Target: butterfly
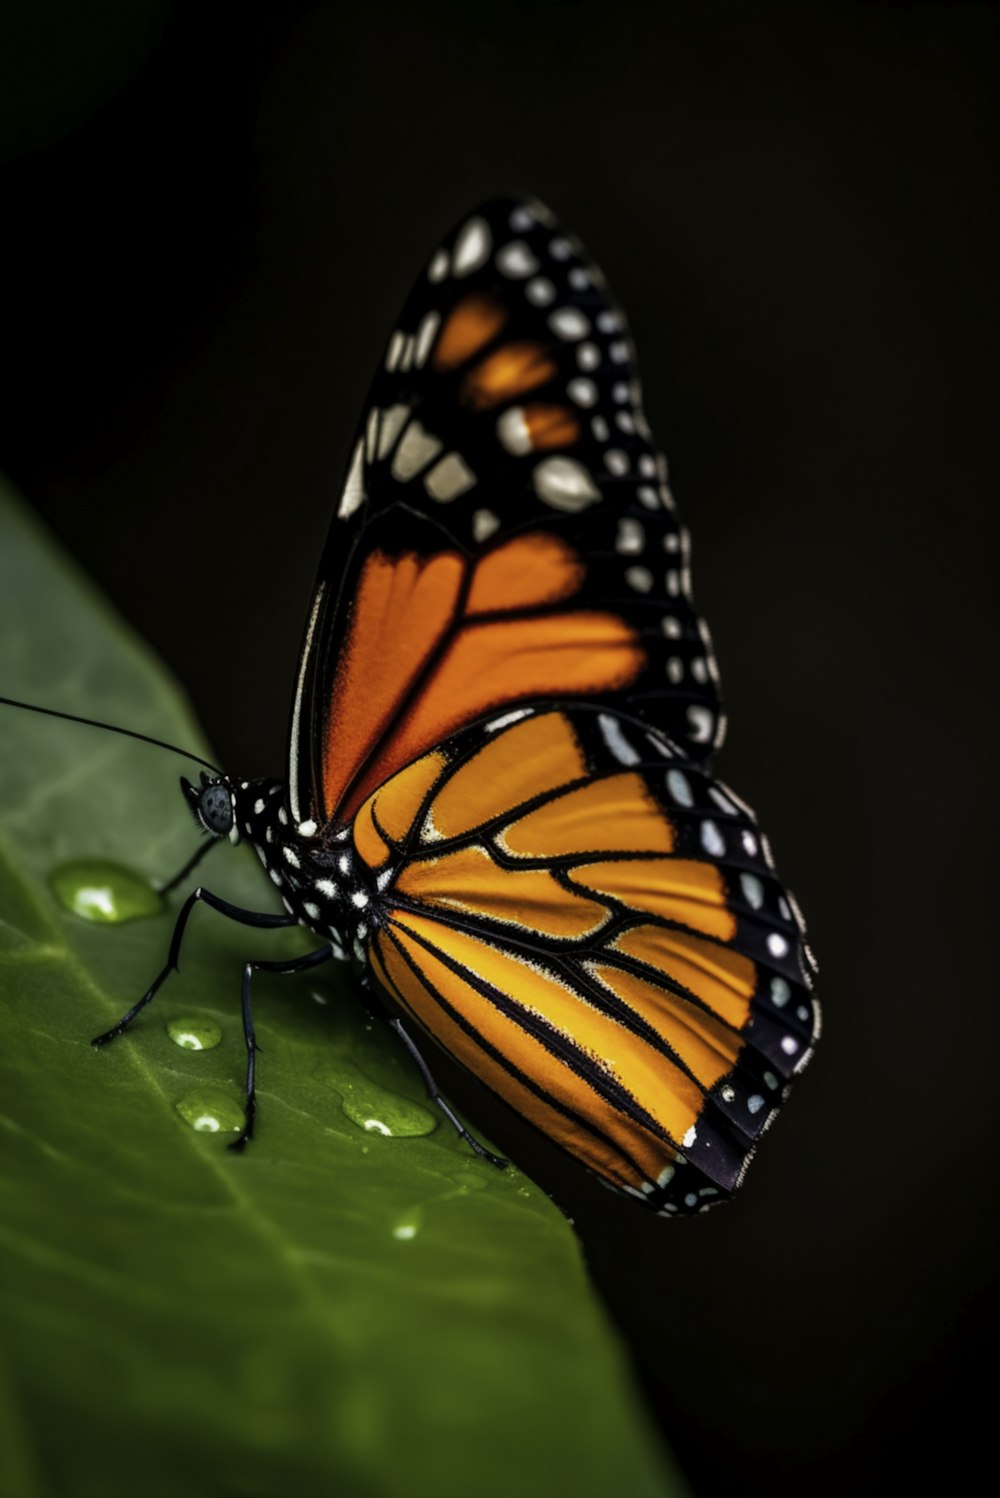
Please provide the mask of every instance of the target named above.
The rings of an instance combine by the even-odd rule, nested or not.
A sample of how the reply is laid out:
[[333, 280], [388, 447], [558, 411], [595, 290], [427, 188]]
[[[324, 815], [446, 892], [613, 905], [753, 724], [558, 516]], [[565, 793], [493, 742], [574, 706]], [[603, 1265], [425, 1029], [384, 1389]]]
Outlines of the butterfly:
[[198, 887], [181, 906], [166, 966], [140, 1000], [96, 1045], [120, 1035], [173, 971], [189, 915], [199, 902], [250, 926], [306, 925], [321, 944], [302, 958], [245, 965], [242, 1004], [248, 1059], [243, 1147], [254, 1131], [256, 1051], [249, 993], [254, 970], [293, 972], [334, 958], [353, 962], [456, 1130], [489, 1159], [440, 1094], [419, 1045], [427, 1035], [544, 1134], [606, 1182], [665, 1215], [700, 1212], [731, 1195], [818, 1034], [812, 963], [798, 910], [778, 879], [751, 811], [710, 770], [725, 729], [710, 638], [691, 601], [687, 539], [644, 415], [630, 334], [596, 264], [538, 201], [500, 198], [476, 209], [436, 250], [405, 304], [371, 388], [322, 556], [294, 693], [286, 778], [248, 782], [212, 772], [182, 786], [198, 825], [215, 840], [248, 841], [283, 899], [284, 915], [245, 911]]

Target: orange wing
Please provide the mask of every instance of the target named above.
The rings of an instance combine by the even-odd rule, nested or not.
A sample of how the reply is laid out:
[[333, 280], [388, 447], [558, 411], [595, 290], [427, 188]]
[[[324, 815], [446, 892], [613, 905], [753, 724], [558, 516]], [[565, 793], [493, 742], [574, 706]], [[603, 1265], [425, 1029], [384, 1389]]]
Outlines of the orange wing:
[[354, 843], [382, 890], [368, 953], [372, 969], [395, 1004], [516, 1109], [607, 1181], [667, 1212], [701, 1210], [737, 1187], [758, 1137], [781, 1100], [786, 1079], [807, 1060], [816, 1022], [799, 923], [769, 865], [750, 814], [702, 771], [681, 759], [666, 739], [623, 715], [577, 708], [523, 713], [466, 733], [411, 764], [368, 797], [354, 820]]
[[569, 605], [585, 573], [578, 555], [562, 539], [542, 533], [514, 539], [474, 563], [453, 549], [425, 556], [410, 552], [392, 557], [378, 550], [366, 559], [356, 591], [350, 627], [337, 669], [324, 736], [322, 783], [325, 815], [350, 819], [366, 795], [403, 766], [484, 713], [540, 695], [572, 696], [619, 689], [634, 681], [646, 660], [636, 630], [614, 613]]
[[708, 635], [690, 600], [687, 543], [644, 414], [626, 322], [579, 242], [561, 232], [543, 205], [501, 200], [479, 208], [436, 251], [402, 311], [371, 389], [323, 557], [301, 658], [289, 744], [289, 801], [295, 822], [350, 821], [368, 794], [410, 761], [477, 719], [525, 705], [584, 698], [639, 717], [670, 737], [690, 760], [705, 761], [721, 738], [723, 723]]

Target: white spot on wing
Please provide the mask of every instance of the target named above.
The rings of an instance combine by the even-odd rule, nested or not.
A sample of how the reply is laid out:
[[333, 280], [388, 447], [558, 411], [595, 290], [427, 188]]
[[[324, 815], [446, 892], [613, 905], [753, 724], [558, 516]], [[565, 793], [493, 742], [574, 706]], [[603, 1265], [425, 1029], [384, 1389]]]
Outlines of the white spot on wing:
[[709, 796], [722, 811], [728, 815], [737, 815], [737, 809], [729, 798], [716, 786], [709, 786]]
[[439, 249], [431, 259], [427, 272], [428, 280], [435, 284], [445, 279], [449, 272], [449, 259], [447, 254], [443, 249]]
[[691, 807], [695, 799], [688, 779], [680, 770], [672, 769], [667, 773], [667, 784], [670, 795], [679, 804], [686, 807]]
[[568, 341], [575, 341], [584, 337], [590, 332], [590, 322], [579, 309], [571, 307], [563, 307], [554, 311], [548, 318], [549, 327], [561, 338]]
[[702, 823], [700, 831], [700, 839], [703, 847], [712, 857], [722, 857], [726, 851], [725, 841], [715, 821], [708, 819]]
[[555, 288], [550, 280], [544, 277], [535, 277], [526, 284], [525, 291], [526, 298], [535, 306], [547, 306], [555, 299]]
[[447, 503], [459, 497], [475, 485], [477, 478], [458, 453], [453, 452], [448, 454], [437, 463], [424, 478], [425, 490], [438, 502]]
[[349, 471], [341, 497], [337, 513], [339, 519], [347, 519], [358, 510], [366, 498], [363, 480], [363, 472], [364, 460], [363, 443], [360, 439], [355, 446]]
[[380, 418], [377, 457], [382, 460], [394, 444], [399, 434], [411, 413], [411, 408], [405, 404], [397, 403], [383, 412]]
[[435, 311], [430, 311], [424, 317], [417, 332], [414, 349], [414, 362], [417, 367], [422, 367], [426, 360], [437, 334], [441, 322], [440, 315]]
[[714, 720], [712, 713], [704, 707], [699, 705], [690, 705], [687, 709], [687, 717], [689, 725], [689, 736], [693, 742], [700, 743], [710, 742], [713, 734]]
[[403, 436], [395, 453], [391, 467], [392, 475], [401, 482], [407, 481], [431, 462], [442, 449], [442, 443], [438, 438], [426, 432], [419, 422], [415, 420], [410, 423]]
[[597, 386], [591, 380], [584, 378], [573, 378], [567, 386], [567, 392], [572, 400], [578, 405], [588, 407], [593, 406], [597, 400], [598, 396]]
[[530, 432], [525, 420], [523, 408], [517, 406], [508, 408], [497, 420], [497, 434], [501, 443], [507, 451], [515, 455], [524, 455], [532, 450], [532, 441]]
[[563, 456], [556, 456], [545, 460], [537, 465], [533, 474], [533, 483], [537, 494], [546, 503], [558, 510], [575, 513], [600, 500], [601, 496], [586, 468], [574, 460]]
[[472, 531], [474, 539], [479, 542], [483, 541], [496, 531], [500, 523], [498, 517], [491, 511], [487, 509], [481, 509], [474, 512], [472, 519]]
[[366, 456], [369, 462], [374, 460], [376, 453], [380, 419], [380, 413], [377, 407], [372, 407], [369, 413], [366, 426], [365, 443]]
[[623, 517], [619, 522], [616, 540], [616, 550], [621, 554], [639, 554], [643, 551], [645, 544], [645, 533], [643, 527], [638, 520], [628, 517]]
[[608, 748], [617, 760], [622, 764], [631, 765], [639, 762], [642, 756], [627, 739], [618, 720], [608, 714], [600, 714], [598, 720], [602, 735]]
[[522, 279], [532, 275], [539, 269], [539, 262], [524, 241], [515, 240], [502, 247], [496, 256], [497, 264], [503, 274], [513, 279]]
[[462, 277], [470, 274], [484, 264], [492, 249], [492, 238], [488, 224], [483, 218], [477, 216], [469, 220], [463, 227], [459, 234], [454, 248], [452, 270], [455, 277]]
[[625, 580], [631, 587], [637, 591], [645, 593], [649, 592], [653, 586], [653, 576], [648, 568], [641, 566], [631, 566], [625, 570]]

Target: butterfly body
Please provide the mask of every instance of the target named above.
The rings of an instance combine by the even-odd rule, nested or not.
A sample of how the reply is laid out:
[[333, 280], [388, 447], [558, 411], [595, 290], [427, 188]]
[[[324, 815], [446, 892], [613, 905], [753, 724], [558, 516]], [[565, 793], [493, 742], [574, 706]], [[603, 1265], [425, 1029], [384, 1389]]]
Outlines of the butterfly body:
[[355, 960], [432, 1084], [414, 1037], [427, 1035], [602, 1180], [666, 1214], [700, 1212], [731, 1194], [819, 1032], [811, 963], [798, 910], [778, 880], [752, 813], [710, 770], [724, 727], [710, 638], [691, 601], [687, 540], [644, 416], [629, 335], [596, 267], [540, 204], [501, 199], [476, 210], [436, 252], [405, 307], [371, 391], [318, 574], [293, 703], [287, 780], [184, 782], [187, 800], [206, 832], [252, 843], [286, 907], [282, 917], [237, 910], [200, 888], [183, 905], [167, 966], [109, 1040], [151, 999], [175, 963], [187, 917], [197, 900], [249, 925], [305, 924], [322, 945], [290, 963], [248, 963], [243, 974], [249, 1139], [254, 1107], [250, 976], [257, 967], [289, 972], [331, 958]]

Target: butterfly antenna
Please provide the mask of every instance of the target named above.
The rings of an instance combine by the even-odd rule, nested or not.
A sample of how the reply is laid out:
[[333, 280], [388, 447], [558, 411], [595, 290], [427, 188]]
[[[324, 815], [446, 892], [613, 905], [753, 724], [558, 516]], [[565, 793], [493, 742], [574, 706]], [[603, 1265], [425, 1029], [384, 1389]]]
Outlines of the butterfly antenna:
[[221, 770], [210, 762], [196, 754], [154, 737], [112, 724], [44, 707], [16, 699], [0, 696], [0, 705], [7, 705], [48, 716], [109, 731], [174, 752], [202, 765], [217, 775], [221, 775]]

